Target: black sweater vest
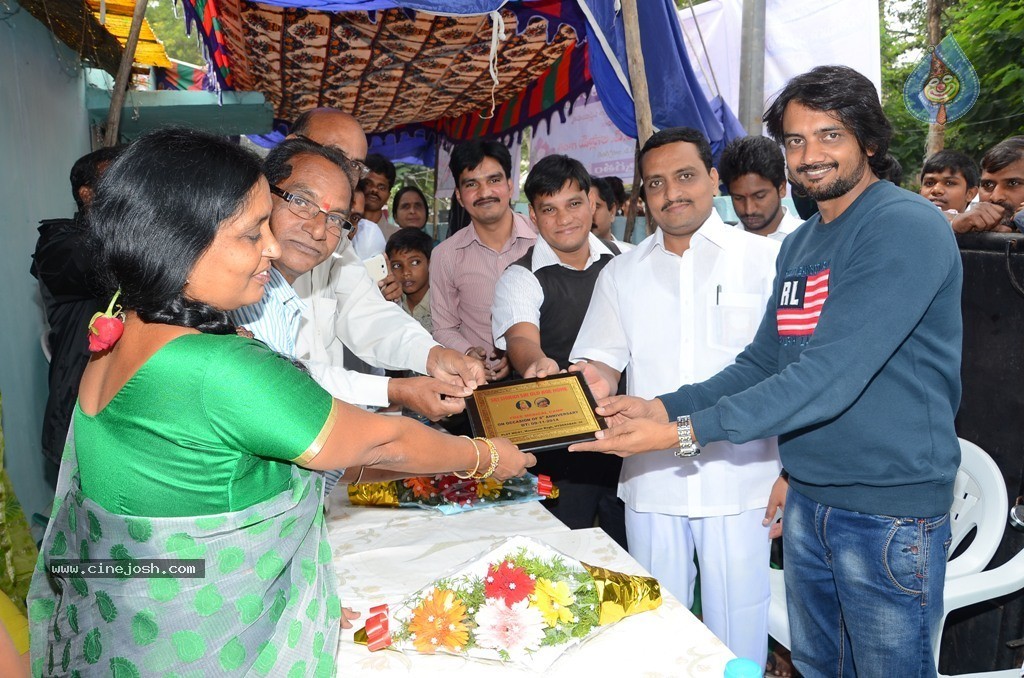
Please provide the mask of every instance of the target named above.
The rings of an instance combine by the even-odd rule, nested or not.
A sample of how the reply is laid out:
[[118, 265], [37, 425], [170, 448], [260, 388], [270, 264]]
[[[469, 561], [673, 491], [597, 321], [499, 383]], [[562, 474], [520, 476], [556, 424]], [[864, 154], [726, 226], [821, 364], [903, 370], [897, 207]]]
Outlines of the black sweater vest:
[[[569, 367], [569, 355], [585, 317], [599, 273], [613, 257], [606, 254], [586, 269], [581, 271], [558, 265], [547, 266], [533, 273], [542, 288], [544, 299], [540, 309], [540, 323], [539, 328], [543, 353], [558, 363], [560, 370]], [[533, 246], [522, 258], [511, 264], [521, 266], [532, 272]], [[620, 252], [613, 243], [604, 243], [615, 255]]]

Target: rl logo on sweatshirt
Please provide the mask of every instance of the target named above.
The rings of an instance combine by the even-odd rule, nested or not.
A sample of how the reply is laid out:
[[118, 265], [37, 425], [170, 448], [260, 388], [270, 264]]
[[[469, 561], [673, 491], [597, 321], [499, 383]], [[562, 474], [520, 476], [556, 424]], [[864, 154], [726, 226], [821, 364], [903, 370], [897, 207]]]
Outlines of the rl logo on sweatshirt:
[[814, 274], [788, 276], [784, 278], [777, 301], [777, 329], [780, 337], [810, 337], [815, 331], [822, 307], [828, 296], [828, 286], [830, 269], [826, 268]]

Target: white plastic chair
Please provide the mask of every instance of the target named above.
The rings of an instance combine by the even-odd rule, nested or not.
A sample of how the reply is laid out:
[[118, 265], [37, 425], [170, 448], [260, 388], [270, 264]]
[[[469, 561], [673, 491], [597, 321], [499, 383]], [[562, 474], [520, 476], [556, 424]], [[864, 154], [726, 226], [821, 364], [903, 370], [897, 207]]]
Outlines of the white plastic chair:
[[[980, 572], [990, 561], [1001, 541], [1007, 518], [1008, 505], [1005, 483], [998, 467], [988, 454], [973, 443], [959, 438], [962, 459], [954, 484], [954, 498], [950, 513], [952, 540], [950, 550], [951, 555], [973, 528], [977, 528], [973, 540], [965, 550], [947, 563], [944, 596], [944, 613], [989, 598], [997, 597], [1024, 587], [1024, 556], [1018, 554], [1010, 562], [990, 572]], [[769, 634], [781, 645], [792, 647], [785, 590], [783, 570], [772, 570], [770, 574], [771, 599], [768, 624]], [[976, 675], [990, 677], [1019, 676], [1019, 670], [991, 672]], [[934, 651], [937, 662], [941, 635], [936, 639]], [[1000, 584], [999, 593], [986, 594]], [[1011, 574], [1009, 570], [1013, 565], [1020, 571]], [[1001, 573], [995, 580], [989, 575]]]

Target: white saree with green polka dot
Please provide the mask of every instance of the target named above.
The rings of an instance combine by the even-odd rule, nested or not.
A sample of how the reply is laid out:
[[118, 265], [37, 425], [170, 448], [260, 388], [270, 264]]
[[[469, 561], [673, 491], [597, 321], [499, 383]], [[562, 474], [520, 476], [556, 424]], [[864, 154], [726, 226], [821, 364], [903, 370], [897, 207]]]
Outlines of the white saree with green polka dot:
[[[31, 636], [31, 664], [33, 676], [289, 676], [334, 677], [341, 608], [323, 516], [323, 482], [322, 475], [293, 465], [290, 490], [241, 511], [196, 517], [146, 518], [112, 514], [82, 494], [72, 433], [63, 459], [52, 517], [45, 536], [28, 598]], [[105, 578], [69, 575], [59, 571], [60, 561], [110, 559], [139, 566], [149, 559], [198, 559], [205, 564], [205, 577], [155, 577], [142, 574]]]

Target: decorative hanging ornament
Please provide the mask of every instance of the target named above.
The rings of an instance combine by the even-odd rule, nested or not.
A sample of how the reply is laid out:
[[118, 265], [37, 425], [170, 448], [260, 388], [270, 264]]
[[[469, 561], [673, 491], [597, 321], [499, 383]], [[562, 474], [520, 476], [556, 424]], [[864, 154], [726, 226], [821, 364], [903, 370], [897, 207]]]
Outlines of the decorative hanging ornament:
[[105, 312], [97, 312], [92, 318], [88, 327], [89, 350], [94, 353], [110, 349], [123, 336], [125, 316], [120, 305], [115, 305], [122, 291], [118, 289]]

